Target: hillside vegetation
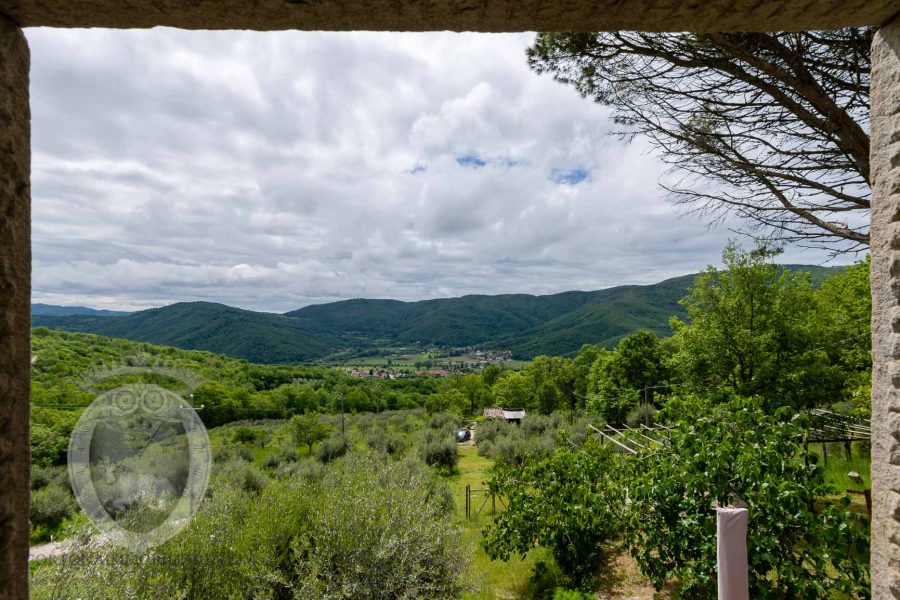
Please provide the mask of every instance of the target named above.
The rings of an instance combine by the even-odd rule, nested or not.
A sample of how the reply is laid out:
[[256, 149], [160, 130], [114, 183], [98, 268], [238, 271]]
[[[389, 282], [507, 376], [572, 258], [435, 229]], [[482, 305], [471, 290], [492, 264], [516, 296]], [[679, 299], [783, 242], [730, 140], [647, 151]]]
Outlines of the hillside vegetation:
[[[609, 597], [662, 597], [707, 598], [715, 594], [715, 514], [709, 506], [739, 497], [752, 507], [747, 540], [756, 549], [749, 566], [753, 598], [865, 598], [868, 587], [868, 523], [864, 504], [844, 494], [850, 464], [864, 489], [870, 482], [867, 443], [828, 449], [829, 461], [808, 446], [814, 408], [835, 411], [852, 420], [867, 417], [871, 366], [869, 264], [864, 260], [815, 286], [809, 273], [786, 272], [770, 262], [764, 247], [748, 253], [730, 245], [723, 254], [726, 270], [710, 268], [695, 279], [683, 301], [687, 316], [672, 319], [673, 335], [663, 339], [645, 328], [623, 337], [611, 350], [587, 343], [572, 357], [538, 356], [515, 372], [493, 363], [482, 370], [440, 378], [416, 376], [394, 380], [353, 379], [339, 369], [305, 365], [260, 365], [219, 355], [84, 334], [35, 328], [32, 411], [32, 540], [70, 537], [86, 519], [75, 503], [64, 471], [67, 443], [77, 414], [98, 394], [137, 381], [172, 389], [199, 408], [214, 447], [211, 488], [191, 529], [142, 557], [91, 544], [89, 530], [66, 557], [34, 566], [34, 597], [230, 597], [249, 593], [255, 597], [340, 598], [426, 597], [477, 600]], [[121, 451], [122, 474], [149, 472], [176, 487], [180, 471], [155, 472], [165, 439], [150, 448], [140, 430]], [[158, 502], [135, 493], [121, 512], [122, 523], [159, 514]], [[528, 411], [520, 425], [482, 420], [483, 408], [500, 405]], [[619, 446], [598, 443], [596, 430], [627, 431]], [[617, 565], [631, 565], [630, 583], [617, 596]], [[476, 420], [474, 440], [457, 444], [460, 426]], [[665, 432], [640, 430], [655, 423], [665, 424]]]
[[[67, 314], [42, 307], [33, 311], [34, 325], [219, 353], [255, 362], [268, 363], [312, 362], [337, 353], [349, 354], [370, 352], [375, 348], [397, 345], [417, 345], [447, 347], [476, 345], [512, 351], [515, 358], [531, 358], [538, 355], [572, 355], [586, 342], [610, 348], [628, 333], [644, 328], [663, 336], [670, 335], [669, 317], [686, 317], [679, 300], [684, 297], [697, 275], [689, 275], [650, 285], [621, 286], [597, 291], [576, 291], [540, 296], [521, 294], [488, 296], [478, 295], [413, 302], [390, 300], [356, 299], [306, 307], [282, 315], [244, 310], [208, 302], [180, 303], [125, 315]], [[815, 284], [837, 269], [811, 266], [790, 266], [792, 270], [808, 271]]]

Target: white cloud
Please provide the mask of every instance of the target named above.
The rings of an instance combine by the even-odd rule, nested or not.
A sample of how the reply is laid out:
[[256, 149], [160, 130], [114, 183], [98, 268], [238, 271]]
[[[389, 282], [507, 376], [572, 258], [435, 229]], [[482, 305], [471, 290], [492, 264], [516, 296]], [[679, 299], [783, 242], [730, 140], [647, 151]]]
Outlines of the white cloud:
[[[610, 134], [609, 110], [580, 98], [574, 91], [529, 71], [523, 54], [533, 35], [316, 33], [60, 30], [28, 30], [32, 53], [34, 244], [34, 298], [39, 301], [128, 309], [202, 298], [260, 310], [286, 311], [314, 302], [361, 296], [414, 299], [470, 293], [551, 292], [653, 282], [714, 263], [730, 233], [725, 225], [708, 232], [702, 219], [680, 217], [657, 185], [665, 170], [640, 140], [628, 145]], [[822, 262], [823, 255], [794, 255], [793, 262]]]

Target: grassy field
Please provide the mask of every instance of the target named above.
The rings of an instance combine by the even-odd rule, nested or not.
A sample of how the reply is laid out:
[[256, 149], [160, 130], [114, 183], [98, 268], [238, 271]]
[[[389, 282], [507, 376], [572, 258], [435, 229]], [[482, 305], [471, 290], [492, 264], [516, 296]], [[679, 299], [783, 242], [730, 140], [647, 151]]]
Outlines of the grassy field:
[[[840, 493], [847, 491], [871, 489], [871, 475], [870, 470], [871, 462], [870, 449], [867, 443], [853, 443], [849, 457], [844, 444], [838, 443], [827, 444], [824, 452], [821, 444], [812, 445], [809, 450], [819, 457], [819, 462], [824, 468], [825, 480]], [[850, 493], [851, 508], [862, 515], [868, 511], [863, 494], [856, 494]], [[856, 483], [847, 476], [851, 471], [859, 474], [861, 479], [860, 483]]]
[[[456, 506], [456, 515], [465, 528], [464, 542], [472, 548], [472, 562], [470, 568], [470, 579], [473, 589], [463, 597], [467, 600], [500, 600], [524, 597], [531, 581], [535, 564], [541, 560], [551, 560], [548, 552], [543, 549], [534, 549], [524, 558], [511, 558], [509, 562], [492, 561], [481, 546], [482, 529], [492, 521], [491, 502], [484, 494], [473, 494], [473, 520], [467, 520], [465, 516], [465, 491], [467, 483], [474, 489], [484, 488], [492, 461], [478, 455], [476, 448], [472, 445], [459, 447], [458, 473], [450, 477], [449, 481]], [[496, 507], [502, 511], [502, 504], [498, 503]], [[483, 506], [479, 515], [474, 514]]]

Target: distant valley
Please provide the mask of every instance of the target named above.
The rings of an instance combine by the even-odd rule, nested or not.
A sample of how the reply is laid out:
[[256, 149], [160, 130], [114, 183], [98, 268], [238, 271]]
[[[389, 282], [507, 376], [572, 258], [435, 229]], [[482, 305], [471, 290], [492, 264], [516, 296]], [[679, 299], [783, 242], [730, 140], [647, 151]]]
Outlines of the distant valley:
[[[628, 285], [593, 291], [575, 291], [539, 296], [521, 294], [477, 295], [412, 302], [381, 299], [357, 299], [309, 306], [283, 314], [250, 311], [208, 302], [186, 302], [130, 313], [38, 304], [32, 305], [33, 325], [224, 354], [254, 362], [289, 363], [334, 360], [375, 353], [397, 347], [443, 348], [469, 346], [508, 350], [517, 358], [527, 359], [540, 354], [563, 355], [574, 353], [586, 342], [611, 347], [623, 336], [643, 327], [664, 336], [670, 333], [668, 321], [671, 316], [685, 317], [685, 310], [678, 302], [685, 295], [697, 274], [692, 274], [649, 285]], [[827, 267], [788, 265], [787, 269], [809, 271], [816, 283], [841, 267]]]

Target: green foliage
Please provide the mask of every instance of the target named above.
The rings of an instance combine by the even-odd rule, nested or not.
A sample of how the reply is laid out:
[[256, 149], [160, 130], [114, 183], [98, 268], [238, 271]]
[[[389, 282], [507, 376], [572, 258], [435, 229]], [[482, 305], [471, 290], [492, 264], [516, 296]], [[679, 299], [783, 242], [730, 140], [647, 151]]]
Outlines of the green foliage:
[[33, 463], [30, 474], [30, 490], [35, 491], [51, 485], [56, 485], [64, 489], [69, 489], [69, 481], [67, 469], [61, 466], [57, 467], [42, 467]]
[[454, 437], [449, 437], [446, 432], [431, 430], [426, 431], [419, 446], [419, 456], [427, 465], [452, 470], [456, 467], [458, 460], [457, 444]]
[[719, 406], [693, 400], [672, 399], [672, 410], [681, 416], [670, 438], [668, 449], [623, 463], [623, 475], [628, 483], [626, 535], [633, 557], [658, 590], [671, 579], [678, 580], [680, 598], [713, 597], [716, 589], [716, 529], [713, 502], [724, 506], [739, 499], [746, 503], [749, 512], [748, 539], [750, 570], [750, 593], [752, 598], [820, 598], [842, 593], [854, 598], [868, 595], [868, 523], [849, 510], [847, 498], [831, 499], [835, 491], [825, 484], [821, 467], [803, 452], [805, 426], [800, 416], [783, 422], [784, 410], [777, 417], [766, 413], [757, 403], [739, 399]]
[[75, 501], [67, 486], [65, 487], [56, 483], [51, 483], [34, 490], [31, 495], [29, 516], [32, 526], [42, 526], [48, 528], [55, 528], [65, 519], [71, 516], [75, 509]]
[[506, 374], [495, 381], [492, 391], [494, 404], [508, 408], [524, 408], [532, 412], [538, 412], [542, 414], [549, 414], [559, 409], [574, 409], [581, 405], [575, 390], [579, 385], [579, 373], [575, 368], [571, 360], [559, 357], [537, 356], [520, 371]]
[[510, 424], [500, 420], [488, 420], [481, 423], [476, 429], [475, 440], [479, 455], [510, 465], [523, 465], [527, 462], [537, 460], [552, 453], [558, 446], [565, 447], [579, 446], [588, 438], [590, 424], [600, 424], [600, 419], [595, 415], [580, 414], [558, 411], [548, 416], [536, 414], [528, 415], [521, 425]]
[[578, 590], [566, 590], [561, 588], [554, 591], [553, 600], [590, 600], [595, 597]]
[[663, 349], [659, 339], [653, 332], [642, 330], [623, 338], [614, 350], [601, 352], [591, 368], [588, 377], [588, 389], [590, 393], [588, 407], [604, 416], [607, 421], [615, 423], [623, 423], [631, 410], [640, 402], [652, 403], [659, 386], [666, 380], [668, 374], [664, 364]]
[[501, 423], [501, 434], [492, 439], [481, 440], [480, 436], [476, 436], [477, 443], [480, 455], [495, 459], [499, 463], [520, 466], [531, 460], [537, 459], [550, 454], [555, 448], [554, 439], [552, 435], [540, 432], [529, 435], [523, 428], [510, 424]]
[[33, 423], [31, 429], [31, 440], [32, 462], [37, 465], [45, 467], [60, 464], [64, 461], [68, 446], [68, 437], [64, 435], [57, 429], [49, 427], [41, 423]]
[[512, 372], [497, 380], [493, 387], [493, 391], [496, 404], [500, 406], [513, 407], [521, 407], [531, 409], [534, 405], [533, 399], [534, 395], [532, 387], [532, 381], [522, 372]]
[[827, 364], [824, 352], [817, 350], [817, 332], [823, 325], [816, 311], [815, 298], [809, 275], [781, 269], [771, 261], [772, 253], [762, 246], [748, 253], [730, 244], [723, 253], [724, 271], [710, 267], [698, 277], [688, 296], [684, 300], [690, 320], [689, 325], [673, 319], [675, 351], [672, 366], [697, 389], [727, 390], [741, 396], [760, 396], [770, 409], [786, 405], [801, 408], [832, 401], [840, 386], [840, 377], [835, 368]]
[[296, 538], [293, 545], [296, 578], [295, 597], [313, 599], [359, 598], [364, 599], [424, 598], [445, 599], [457, 598], [462, 590], [463, 550], [458, 541], [459, 532], [448, 518], [445, 495], [438, 492], [434, 476], [411, 461], [384, 462], [361, 455], [352, 455], [340, 461], [327, 473], [318, 490], [319, 499], [313, 510], [308, 535]]
[[190, 527], [161, 546], [139, 555], [113, 545], [91, 543], [88, 530], [74, 540], [74, 549], [35, 572], [31, 587], [32, 597], [39, 599], [112, 598], [354, 598], [363, 600], [385, 598], [457, 598], [462, 588], [462, 572], [466, 565], [457, 538], [458, 532], [448, 515], [446, 487], [421, 464], [408, 461], [384, 461], [368, 456], [353, 455], [328, 467], [326, 475], [309, 478], [299, 475], [268, 483], [260, 492], [247, 492], [240, 482], [218, 478], [212, 494], [205, 501]]
[[308, 446], [309, 454], [312, 454], [313, 445], [328, 438], [332, 431], [331, 427], [321, 421], [318, 414], [311, 413], [292, 416], [290, 421], [291, 431], [295, 444], [304, 444]]
[[260, 438], [261, 434], [258, 430], [248, 427], [239, 427], [233, 431], [233, 440], [237, 443], [252, 443]]
[[369, 448], [374, 451], [383, 453], [393, 457], [400, 457], [405, 451], [408, 445], [404, 437], [397, 433], [380, 428], [376, 428], [366, 436], [366, 443]]
[[42, 333], [33, 337], [33, 352], [37, 359], [32, 371], [33, 385], [33, 423], [42, 423], [67, 438], [79, 413], [77, 409], [90, 403], [95, 397], [80, 385], [92, 370], [107, 364], [126, 362], [134, 364], [165, 362], [189, 371], [203, 383], [191, 390], [175, 379], [146, 373], [106, 378], [94, 387], [106, 389], [137, 380], [155, 382], [186, 397], [192, 392], [194, 406], [204, 405], [201, 415], [207, 428], [243, 419], [286, 418], [299, 413], [339, 411], [343, 396], [348, 411], [367, 411], [392, 404], [396, 407], [415, 407], [421, 405], [425, 397], [438, 389], [439, 382], [432, 378], [420, 377], [376, 382], [351, 378], [338, 369], [301, 365], [257, 365], [213, 354], [89, 335], [39, 329]]
[[462, 420], [455, 414], [448, 412], [434, 414], [428, 419], [427, 427], [431, 430], [435, 430], [440, 431], [454, 435], [457, 429], [462, 426]]
[[227, 461], [216, 464], [213, 474], [216, 487], [233, 486], [249, 493], [257, 493], [264, 489], [268, 483], [268, 479], [263, 472], [250, 462], [238, 459], [232, 459]]
[[597, 345], [591, 344], [584, 344], [579, 351], [572, 362], [575, 373], [575, 386], [574, 393], [578, 408], [584, 408], [584, 400], [589, 392], [588, 387], [589, 376], [591, 368], [600, 355], [600, 349]]
[[588, 589], [593, 574], [603, 556], [604, 544], [617, 536], [621, 528], [624, 491], [620, 483], [614, 479], [620, 459], [606, 448], [590, 440], [580, 452], [561, 450], [545, 460], [520, 467], [499, 467], [489, 485], [507, 498], [507, 510], [499, 514], [494, 523], [484, 530], [484, 547], [490, 557], [507, 561], [512, 553], [524, 554], [538, 544], [548, 548], [564, 572], [576, 586]]
[[338, 433], [322, 442], [319, 446], [316, 453], [316, 458], [321, 462], [327, 464], [338, 458], [343, 456], [351, 449], [351, 443], [347, 436], [343, 434]]
[[626, 422], [629, 427], [635, 428], [639, 428], [643, 425], [652, 426], [655, 422], [655, 417], [658, 411], [654, 406], [648, 403], [641, 403], [633, 408], [627, 415]]
[[829, 364], [837, 366], [843, 379], [840, 400], [850, 402], [862, 415], [869, 415], [871, 407], [870, 396], [872, 359], [871, 352], [871, 294], [869, 274], [870, 268], [870, 257], [825, 280], [815, 294], [815, 317], [826, 325], [820, 329], [820, 345], [826, 354]]
[[293, 463], [298, 460], [298, 456], [296, 450], [292, 448], [287, 448], [275, 454], [272, 454], [266, 457], [263, 461], [263, 466], [267, 468], [277, 468], [287, 463]]
[[490, 364], [482, 370], [481, 375], [482, 381], [486, 387], [491, 388], [502, 375], [504, 372], [504, 368], [497, 364]]

